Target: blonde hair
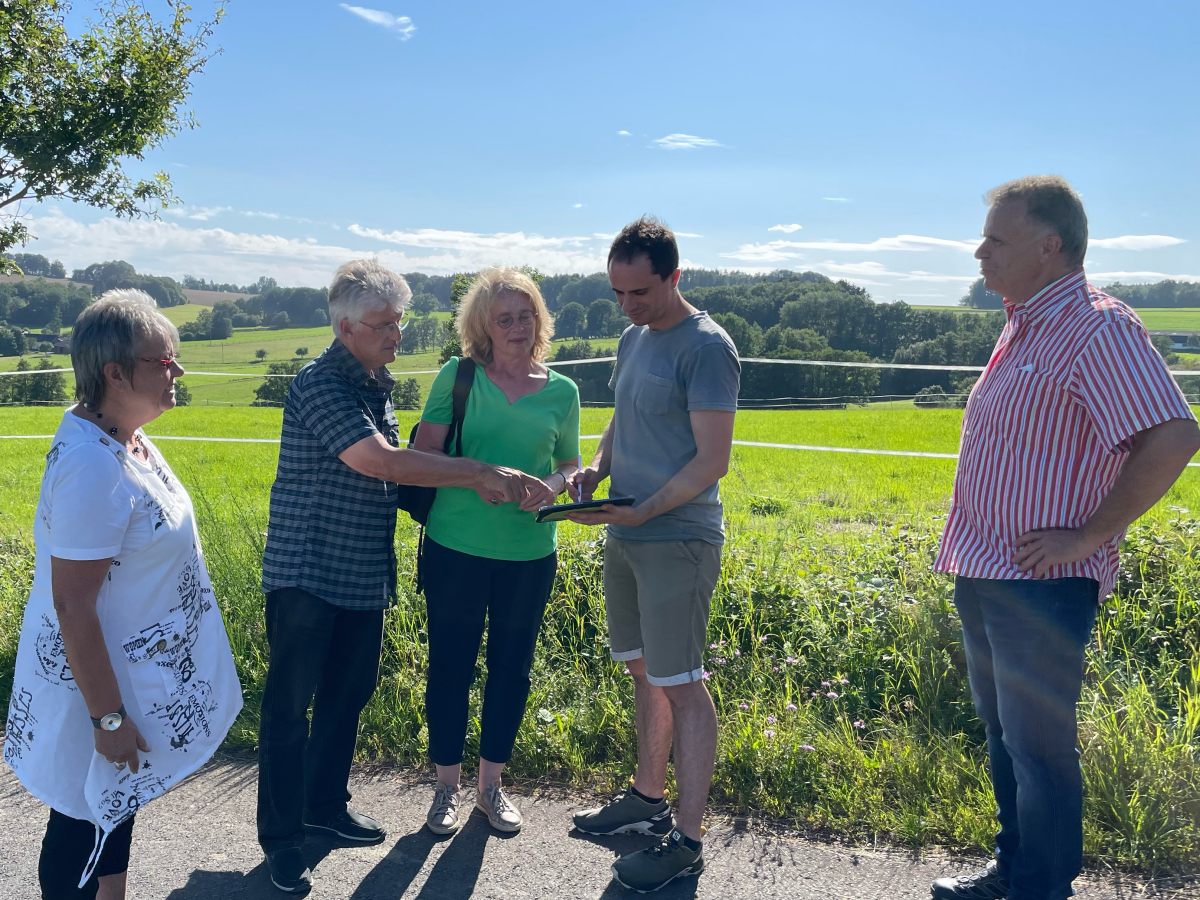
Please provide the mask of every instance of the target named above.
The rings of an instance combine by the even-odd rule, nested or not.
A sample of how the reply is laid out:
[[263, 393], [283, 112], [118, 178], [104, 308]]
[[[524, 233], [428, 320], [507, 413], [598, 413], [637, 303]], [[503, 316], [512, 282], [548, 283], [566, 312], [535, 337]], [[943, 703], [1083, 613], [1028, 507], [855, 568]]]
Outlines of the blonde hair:
[[472, 358], [478, 363], [486, 365], [492, 361], [493, 347], [487, 328], [492, 304], [502, 292], [526, 296], [532, 304], [534, 313], [534, 340], [530, 357], [539, 363], [547, 357], [554, 330], [553, 321], [536, 282], [523, 271], [513, 268], [491, 268], [479, 272], [460, 304], [456, 325], [464, 355]]

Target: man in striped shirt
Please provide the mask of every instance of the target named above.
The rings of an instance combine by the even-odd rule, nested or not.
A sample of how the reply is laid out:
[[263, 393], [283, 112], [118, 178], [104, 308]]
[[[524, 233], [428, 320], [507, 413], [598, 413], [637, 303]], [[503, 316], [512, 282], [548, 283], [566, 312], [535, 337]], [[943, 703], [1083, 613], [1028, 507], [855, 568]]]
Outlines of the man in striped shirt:
[[1082, 781], [1078, 758], [1075, 709], [1082, 685], [1083, 663], [1099, 602], [1115, 585], [1118, 543], [1128, 525], [1162, 497], [1200, 446], [1194, 415], [1133, 310], [1087, 283], [1082, 266], [1087, 243], [1087, 222], [1079, 196], [1061, 177], [1037, 176], [1006, 183], [987, 194], [990, 207], [977, 256], [986, 287], [1003, 295], [1007, 322], [967, 404], [951, 507], [935, 569], [956, 575], [955, 590], [973, 699], [985, 727], [999, 826], [995, 858], [982, 872], [934, 882], [934, 900], [1060, 900], [1073, 894], [1071, 883], [1082, 867]]

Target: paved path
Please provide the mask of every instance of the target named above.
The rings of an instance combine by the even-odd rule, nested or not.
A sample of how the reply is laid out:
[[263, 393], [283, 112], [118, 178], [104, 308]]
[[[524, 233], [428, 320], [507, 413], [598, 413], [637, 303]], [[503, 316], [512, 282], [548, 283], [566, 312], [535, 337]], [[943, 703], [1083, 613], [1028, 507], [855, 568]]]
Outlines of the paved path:
[[[589, 801], [556, 789], [535, 787], [513, 791], [526, 817], [526, 827], [518, 836], [499, 836], [476, 814], [454, 838], [437, 838], [422, 827], [433, 781], [403, 771], [389, 770], [354, 777], [355, 806], [382, 818], [390, 831], [387, 841], [375, 847], [344, 847], [313, 839], [305, 847], [316, 878], [311, 900], [463, 900], [467, 898], [620, 900], [634, 896], [609, 879], [609, 866], [616, 855], [645, 846], [646, 837], [590, 838], [568, 833], [569, 813]], [[271, 886], [253, 831], [257, 767], [248, 762], [224, 760], [213, 764], [138, 816], [129, 883], [129, 900], [279, 900], [286, 897]], [[764, 898], [890, 900], [928, 897], [930, 880], [945, 872], [973, 868], [979, 861], [817, 842], [736, 821], [716, 819], [706, 838], [707, 870], [702, 877], [675, 883], [654, 896], [663, 900], [693, 898]], [[6, 768], [0, 767], [0, 899], [37, 900], [35, 873], [45, 810], [24, 792]], [[1128, 898], [1200, 898], [1200, 888], [1169, 881], [1146, 885], [1133, 876], [1092, 873], [1077, 883], [1079, 900], [1124, 900]]]

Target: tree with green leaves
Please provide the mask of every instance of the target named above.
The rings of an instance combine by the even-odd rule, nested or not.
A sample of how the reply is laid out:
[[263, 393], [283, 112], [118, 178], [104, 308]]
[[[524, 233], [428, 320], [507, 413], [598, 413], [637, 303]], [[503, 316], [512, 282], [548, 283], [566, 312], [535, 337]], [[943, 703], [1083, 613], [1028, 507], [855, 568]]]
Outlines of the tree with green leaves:
[[292, 379], [288, 377], [277, 377], [284, 375], [295, 375], [303, 365], [303, 360], [288, 360], [269, 363], [267, 376], [277, 376], [264, 378], [264, 382], [255, 389], [256, 400], [252, 402], [251, 406], [282, 407], [285, 403]]
[[422, 393], [418, 380], [412, 377], [396, 381], [392, 391], [392, 399], [394, 408], [404, 410], [416, 410], [421, 408]]
[[[135, 0], [109, 0], [99, 5], [92, 27], [77, 36], [67, 33], [70, 0], [3, 0], [0, 19], [0, 252], [26, 241], [31, 234], [15, 212], [21, 202], [62, 198], [109, 210], [124, 218], [151, 215], [175, 199], [169, 177], [161, 171], [148, 179], [132, 179], [123, 168], [195, 121], [182, 109], [193, 79], [212, 56], [208, 44], [224, 9], [219, 2], [209, 19], [196, 22], [184, 0], [167, 0], [167, 14], [161, 22]], [[13, 263], [0, 257], [0, 268], [13, 269]]]

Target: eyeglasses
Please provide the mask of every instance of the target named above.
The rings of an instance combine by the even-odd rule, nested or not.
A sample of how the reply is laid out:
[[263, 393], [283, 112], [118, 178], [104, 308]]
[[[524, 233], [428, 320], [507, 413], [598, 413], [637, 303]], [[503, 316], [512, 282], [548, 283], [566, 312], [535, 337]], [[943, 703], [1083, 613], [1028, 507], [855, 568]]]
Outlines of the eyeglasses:
[[520, 313], [516, 318], [507, 314], [501, 316], [493, 320], [493, 324], [505, 331], [509, 330], [514, 324], [518, 324], [522, 326], [530, 326], [537, 318], [537, 314], [528, 310]]
[[164, 369], [168, 369], [173, 365], [180, 365], [180, 357], [176, 352], [163, 357], [138, 357], [139, 360], [151, 363], [156, 363]]
[[407, 317], [403, 317], [397, 321], [391, 321], [378, 325], [373, 325], [362, 320], [357, 320], [359, 323], [364, 325], [378, 335], [382, 336], [394, 331], [398, 335], [402, 334], [408, 326], [408, 322]]

